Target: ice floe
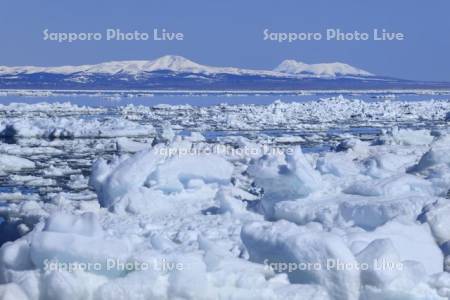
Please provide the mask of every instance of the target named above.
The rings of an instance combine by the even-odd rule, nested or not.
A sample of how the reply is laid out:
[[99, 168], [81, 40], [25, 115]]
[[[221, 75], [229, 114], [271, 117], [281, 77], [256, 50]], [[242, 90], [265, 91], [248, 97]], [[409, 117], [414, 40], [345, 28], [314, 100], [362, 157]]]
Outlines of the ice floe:
[[[448, 217], [450, 205], [447, 195], [450, 188], [449, 134], [445, 117], [450, 106], [447, 102], [353, 101], [339, 97], [308, 103], [275, 103], [268, 105], [194, 107], [190, 106], [122, 107], [113, 112], [65, 105], [49, 119], [41, 114], [51, 112], [51, 104], [1, 106], [0, 110], [15, 113], [1, 118], [0, 169], [0, 299], [366, 299], [449, 299], [450, 234]], [[341, 125], [349, 127], [372, 124], [378, 130], [364, 134], [353, 131], [332, 131]], [[235, 129], [264, 130], [252, 135]], [[268, 129], [284, 128], [275, 134]]]

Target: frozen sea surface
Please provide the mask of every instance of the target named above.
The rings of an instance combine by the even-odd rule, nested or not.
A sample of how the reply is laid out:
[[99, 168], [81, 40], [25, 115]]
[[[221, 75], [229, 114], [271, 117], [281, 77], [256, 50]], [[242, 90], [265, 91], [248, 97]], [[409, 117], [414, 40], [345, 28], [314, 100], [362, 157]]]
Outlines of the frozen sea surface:
[[149, 92], [141, 91], [36, 91], [12, 90], [8, 91], [0, 92], [0, 103], [8, 104], [15, 102], [33, 104], [41, 102], [53, 103], [58, 102], [68, 102], [78, 105], [84, 105], [98, 107], [107, 107], [122, 106], [130, 104], [148, 106], [153, 106], [158, 104], [181, 105], [206, 106], [216, 105], [226, 103], [231, 105], [246, 104], [253, 104], [268, 105], [279, 99], [283, 99], [283, 102], [300, 102], [315, 101], [320, 98], [329, 98], [344, 95], [346, 99], [355, 99], [367, 101], [392, 100], [411, 101], [417, 101], [434, 99], [437, 100], [445, 100], [449, 99], [450, 91], [438, 91], [428, 90], [418, 91], [414, 90], [384, 91], [295, 91], [273, 92], [268, 91], [232, 92], [219, 91], [213, 92], [160, 91]]
[[107, 99], [89, 96], [73, 96], [33, 95], [11, 100], [10, 96], [0, 97], [0, 291], [0, 299], [341, 299], [448, 299], [450, 292], [449, 258], [450, 170], [449, 95], [429, 92], [424, 94], [326, 95], [214, 96], [162, 96]]

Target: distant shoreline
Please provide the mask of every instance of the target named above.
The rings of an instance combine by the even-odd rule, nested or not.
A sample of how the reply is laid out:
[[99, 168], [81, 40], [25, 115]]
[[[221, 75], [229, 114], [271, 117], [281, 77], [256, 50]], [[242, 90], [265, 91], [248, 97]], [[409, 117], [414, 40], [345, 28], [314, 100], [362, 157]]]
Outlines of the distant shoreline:
[[98, 96], [114, 94], [113, 95], [119, 94], [141, 96], [146, 96], [154, 94], [161, 95], [250, 95], [255, 96], [259, 94], [264, 95], [299, 95], [322, 94], [345, 94], [349, 93], [362, 94], [434, 94], [450, 94], [450, 89], [422, 89], [418, 88], [406, 89], [320, 89], [284, 90], [170, 90], [122, 89], [41, 89], [6, 89], [0, 88], [0, 96], [8, 96], [5, 94], [18, 94], [22, 93], [39, 96], [37, 95], [45, 96], [46, 92], [48, 96], [55, 95], [69, 95], [74, 94]]

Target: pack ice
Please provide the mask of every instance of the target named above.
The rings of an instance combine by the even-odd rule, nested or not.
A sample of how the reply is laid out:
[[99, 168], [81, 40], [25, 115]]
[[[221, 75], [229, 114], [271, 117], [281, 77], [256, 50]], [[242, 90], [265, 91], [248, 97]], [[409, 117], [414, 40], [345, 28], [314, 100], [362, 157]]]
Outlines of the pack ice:
[[[0, 172], [5, 180], [39, 190], [5, 190], [0, 193], [1, 232], [3, 244], [0, 249], [0, 299], [339, 299], [450, 299], [450, 203], [447, 196], [450, 188], [450, 137], [445, 119], [446, 103], [409, 103], [407, 110], [415, 112], [426, 111], [422, 118], [436, 121], [431, 131], [426, 125], [420, 128], [388, 126], [369, 139], [348, 132], [338, 136], [316, 131], [301, 138], [287, 133], [282, 136], [262, 138], [240, 134], [210, 138], [199, 133], [186, 134], [183, 130], [190, 127], [181, 120], [161, 117], [186, 114], [211, 126], [237, 126], [232, 119], [242, 125], [256, 124], [262, 117], [268, 123], [288, 122], [287, 115], [306, 118], [305, 114], [298, 116], [298, 110], [309, 111], [311, 125], [323, 107], [328, 108], [326, 127], [343, 122], [360, 109], [367, 115], [383, 111], [378, 107], [391, 106], [398, 110], [386, 110], [379, 126], [406, 107], [397, 104], [354, 102], [342, 98], [316, 102], [316, 110], [312, 111], [313, 104], [289, 104], [278, 102], [268, 106], [240, 109], [228, 105], [223, 115], [212, 116], [214, 108], [160, 107], [156, 109], [129, 106], [121, 108], [115, 117], [80, 117], [105, 113], [69, 105], [51, 120], [41, 115], [53, 105], [3, 106], [0, 110], [15, 112], [16, 116], [2, 118], [0, 129], [5, 139], [0, 146]], [[310, 151], [307, 144], [311, 142], [332, 144], [329, 151]], [[65, 190], [59, 190], [47, 179], [64, 183]], [[269, 145], [283, 151], [267, 151]], [[64, 156], [70, 148], [73, 158]], [[7, 137], [15, 139], [16, 143], [6, 142]]]

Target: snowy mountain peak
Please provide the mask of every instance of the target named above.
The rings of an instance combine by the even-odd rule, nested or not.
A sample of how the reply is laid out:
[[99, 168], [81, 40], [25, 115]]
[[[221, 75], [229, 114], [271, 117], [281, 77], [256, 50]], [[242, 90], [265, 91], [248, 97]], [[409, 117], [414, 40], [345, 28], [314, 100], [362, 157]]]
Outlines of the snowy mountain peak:
[[373, 76], [373, 74], [361, 69], [356, 68], [347, 64], [337, 62], [333, 63], [307, 64], [299, 61], [293, 60], [284, 60], [279, 66], [274, 69], [275, 72], [277, 72], [295, 75], [302, 75], [322, 77], [352, 76]]
[[205, 68], [200, 65], [195, 63], [181, 56], [167, 55], [157, 59], [148, 61], [144, 60], [140, 61], [126, 61], [110, 62], [89, 66], [81, 66], [77, 72], [94, 73], [114, 74], [121, 73], [131, 74], [133, 75], [145, 72], [161, 71], [163, 70], [177, 72], [195, 72]]
[[131, 75], [135, 75], [146, 72], [163, 71], [169, 71], [181, 73], [202, 73], [206, 74], [221, 73], [227, 73], [240, 74], [242, 70], [235, 68], [212, 67], [198, 64], [181, 56], [173, 55], [167, 55], [153, 60], [114, 61], [91, 65], [70, 66], [52, 67], [42, 67], [28, 66], [12, 67], [0, 66], [0, 75], [5, 75], [30, 74], [39, 73], [62, 74], [66, 75], [78, 73], [93, 74], [113, 74], [123, 73]]
[[167, 55], [162, 57], [161, 57], [152, 61], [151, 62], [152, 65], [154, 69], [167, 70], [177, 71], [186, 70], [190, 70], [202, 67], [202, 66], [192, 61], [181, 56], [173, 55]]
[[110, 75], [122, 74], [134, 76], [147, 73], [161, 71], [168, 71], [176, 73], [188, 73], [205, 75], [226, 74], [241, 76], [249, 75], [254, 76], [289, 77], [301, 78], [305, 77], [326, 78], [332, 78], [342, 76], [371, 76], [372, 74], [363, 70], [341, 63], [317, 64], [307, 64], [293, 60], [284, 60], [278, 67], [271, 71], [265, 70], [257, 70], [243, 69], [231, 67], [217, 67], [198, 64], [184, 57], [175, 55], [168, 55], [152, 60], [144, 60], [114, 61], [91, 65], [48, 67], [22, 66], [18, 67], [4, 67], [0, 66], [0, 75], [7, 75], [11, 76], [41, 73], [56, 74], [71, 76], [88, 76], [97, 74]]

